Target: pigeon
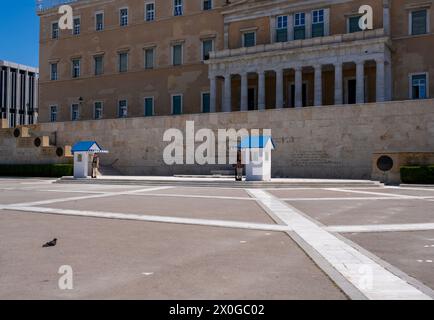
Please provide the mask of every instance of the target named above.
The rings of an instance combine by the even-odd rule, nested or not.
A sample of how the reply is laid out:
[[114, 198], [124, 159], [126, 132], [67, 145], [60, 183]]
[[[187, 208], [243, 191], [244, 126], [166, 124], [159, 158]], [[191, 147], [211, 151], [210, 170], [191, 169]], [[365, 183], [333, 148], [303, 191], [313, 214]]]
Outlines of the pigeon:
[[57, 242], [57, 239], [55, 239], [53, 240], [49, 242], [48, 242], [41, 247], [45, 248], [52, 247], [56, 246]]

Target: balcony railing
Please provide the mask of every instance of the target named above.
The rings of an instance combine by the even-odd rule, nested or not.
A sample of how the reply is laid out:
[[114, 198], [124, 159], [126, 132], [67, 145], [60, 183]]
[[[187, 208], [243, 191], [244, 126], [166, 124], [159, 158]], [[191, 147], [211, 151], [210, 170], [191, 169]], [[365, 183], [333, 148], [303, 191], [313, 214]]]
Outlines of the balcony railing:
[[80, 0], [36, 0], [36, 8], [37, 12], [41, 12], [57, 7], [61, 5], [76, 2]]

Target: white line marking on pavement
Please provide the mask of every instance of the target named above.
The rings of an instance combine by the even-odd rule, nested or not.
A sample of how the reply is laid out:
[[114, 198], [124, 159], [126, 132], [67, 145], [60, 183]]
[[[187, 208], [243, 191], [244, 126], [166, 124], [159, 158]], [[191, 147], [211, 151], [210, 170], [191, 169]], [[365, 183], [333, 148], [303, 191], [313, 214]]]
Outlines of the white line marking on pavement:
[[330, 226], [323, 228], [329, 232], [344, 233], [353, 233], [386, 232], [414, 231], [425, 231], [434, 230], [434, 223], [420, 223], [416, 224], [400, 224], [366, 225], [362, 225], [340, 226]]
[[338, 197], [340, 198], [278, 198], [282, 201], [343, 201], [347, 200], [352, 201], [357, 200], [371, 200], [369, 201], [376, 200], [392, 200], [396, 201], [396, 197], [346, 197], [348, 198], [342, 197]]
[[239, 197], [219, 196], [214, 196], [208, 195], [210, 196], [202, 195], [195, 195], [175, 194], [163, 194], [149, 193], [145, 194], [138, 193], [134, 194], [133, 195], [139, 196], [160, 197], [171, 197], [188, 198], [192, 198], [211, 199], [232, 200], [252, 201], [256, 201], [255, 199], [247, 197]]
[[97, 211], [75, 210], [51, 208], [18, 206], [0, 206], [0, 209], [13, 211], [17, 211], [38, 214], [45, 214], [71, 216], [75, 216], [93, 218], [99, 218], [125, 220], [178, 224], [187, 225], [195, 225], [215, 227], [221, 227], [239, 229], [285, 232], [290, 231], [290, 227], [286, 226], [269, 224], [243, 222], [220, 220], [185, 218], [165, 216], [140, 215]]
[[434, 188], [427, 188], [413, 187], [415, 188], [409, 187], [386, 186], [385, 189], [389, 189], [404, 190], [408, 190], [425, 191], [430, 191], [434, 193]]
[[351, 193], [366, 194], [382, 196], [398, 198], [405, 199], [430, 199], [433, 197], [414, 196], [406, 195], [402, 195], [387, 193], [375, 192], [367, 191], [355, 190], [336, 188], [328, 188], [324, 190], [326, 190], [342, 192]]
[[[382, 266], [377, 263], [335, 236], [322, 228], [301, 214], [295, 209], [265, 191], [258, 189], [250, 189], [247, 191], [282, 220], [299, 236], [329, 263], [361, 292], [369, 299], [380, 300], [410, 299], [423, 300], [431, 300], [431, 298], [404, 280], [387, 270]], [[372, 282], [373, 286], [366, 285], [366, 275], [364, 270], [369, 270], [373, 278]]]
[[156, 191], [160, 190], [169, 189], [173, 187], [157, 187], [153, 188], [141, 189], [131, 191], [113, 192], [109, 192], [100, 194], [85, 196], [72, 197], [47, 200], [24, 203], [12, 204], [9, 206], [33, 206], [44, 205], [63, 202], [83, 200], [116, 196], [127, 195], [134, 195], [135, 193], [139, 193], [149, 191]]

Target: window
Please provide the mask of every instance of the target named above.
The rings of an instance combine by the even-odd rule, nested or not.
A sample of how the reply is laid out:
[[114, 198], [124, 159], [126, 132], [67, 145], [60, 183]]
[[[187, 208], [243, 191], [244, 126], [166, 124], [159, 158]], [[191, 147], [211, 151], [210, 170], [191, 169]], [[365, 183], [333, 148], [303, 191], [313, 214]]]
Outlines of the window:
[[294, 40], [301, 40], [306, 38], [305, 18], [305, 13], [296, 13], [294, 19]]
[[202, 61], [204, 61], [209, 60], [210, 54], [213, 50], [213, 40], [211, 39], [207, 39], [209, 40], [203, 40], [202, 43]]
[[348, 31], [349, 33], [353, 33], [362, 31], [362, 30], [359, 25], [359, 23], [361, 16], [352, 16], [354, 17], [349, 17], [348, 22]]
[[243, 33], [243, 46], [246, 47], [252, 47], [256, 45], [256, 33], [254, 32], [247, 32]]
[[50, 79], [53, 81], [58, 80], [58, 65], [57, 63], [53, 63], [51, 64], [50, 65], [50, 75], [51, 73]]
[[94, 118], [95, 120], [99, 120], [102, 119], [103, 115], [103, 103], [101, 102], [95, 102], [94, 105]]
[[102, 13], [97, 13], [95, 17], [96, 23], [96, 27], [95, 25], [96, 31], [102, 31], [104, 28], [104, 14]]
[[103, 74], [104, 70], [104, 65], [103, 56], [95, 56], [94, 58], [95, 74], [96, 76], [101, 75]]
[[278, 16], [276, 22], [276, 42], [284, 42], [288, 41], [288, 16]]
[[201, 94], [202, 112], [205, 113], [210, 113], [210, 93], [208, 92], [206, 92]]
[[177, 44], [172, 47], [172, 64], [175, 66], [182, 65], [183, 61], [183, 45], [181, 44]]
[[257, 164], [259, 161], [259, 150], [255, 149], [257, 150], [253, 149], [255, 150], [251, 150], [251, 161], [255, 164]]
[[324, 35], [324, 10], [322, 9], [320, 10], [314, 10], [312, 13], [312, 37], [323, 37]]
[[54, 22], [56, 23], [52, 23], [52, 30], [51, 35], [52, 39], [58, 39], [59, 37], [59, 26], [58, 22]]
[[154, 98], [152, 97], [146, 97], [144, 100], [144, 113], [145, 117], [149, 117], [154, 115]]
[[154, 67], [154, 48], [147, 48], [149, 49], [145, 49], [144, 53], [145, 61], [145, 69], [153, 69]]
[[128, 115], [128, 104], [127, 100], [120, 100], [118, 104], [118, 117], [121, 118], [126, 118]]
[[50, 121], [52, 122], [56, 122], [57, 120], [57, 106], [50, 106]]
[[119, 72], [123, 73], [128, 71], [128, 53], [119, 53]]
[[155, 19], [155, 3], [146, 3], [145, 6], [145, 20], [149, 22], [150, 21], [154, 21]]
[[428, 98], [427, 85], [427, 74], [414, 74], [416, 75], [411, 75], [411, 98], [414, 99], [424, 99]]
[[77, 104], [72, 104], [71, 107], [71, 121], [78, 121], [79, 119], [79, 105]]
[[427, 10], [418, 10], [416, 11], [412, 11], [411, 14], [411, 35], [416, 35], [425, 34], [428, 32], [427, 21]]
[[72, 77], [75, 78], [79, 78], [80, 76], [81, 70], [80, 72], [81, 67], [80, 69], [81, 60], [79, 59], [73, 59], [72, 62]]
[[173, 0], [174, 8], [174, 16], [182, 16], [183, 14], [183, 0]]
[[81, 23], [80, 18], [74, 18], [73, 21], [73, 35], [79, 35], [81, 30], [80, 31], [81, 27]]
[[120, 9], [120, 25], [121, 27], [126, 26], [128, 26], [128, 9], [126, 8], [122, 8], [124, 9]]
[[183, 98], [182, 95], [173, 95], [172, 98], [172, 114], [174, 115], [178, 115], [182, 114], [182, 110], [183, 106], [182, 107], [183, 102]]
[[204, 0], [203, 3], [203, 9], [204, 11], [211, 10], [212, 8], [212, 0]]

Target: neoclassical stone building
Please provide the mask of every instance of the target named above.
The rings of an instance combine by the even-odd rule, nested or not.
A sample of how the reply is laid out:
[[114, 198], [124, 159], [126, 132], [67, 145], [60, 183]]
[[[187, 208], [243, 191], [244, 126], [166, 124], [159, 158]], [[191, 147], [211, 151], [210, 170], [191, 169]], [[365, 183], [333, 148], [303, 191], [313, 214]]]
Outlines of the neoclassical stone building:
[[11, 128], [21, 125], [30, 125], [36, 123], [38, 118], [38, 69], [28, 66], [26, 66], [12, 62], [0, 60], [0, 118], [4, 124]]
[[[59, 30], [57, 10], [43, 1], [39, 10], [41, 21], [40, 60], [40, 121], [46, 122], [162, 115], [209, 112], [223, 112], [378, 102], [393, 100], [422, 99], [429, 98], [433, 83], [429, 78], [434, 72], [434, 57], [431, 52], [434, 46], [432, 0], [164, 0], [79, 0], [72, 3], [74, 10], [74, 30]], [[374, 11], [373, 30], [361, 31], [358, 23], [360, 18], [359, 9], [361, 5], [370, 5]]]

